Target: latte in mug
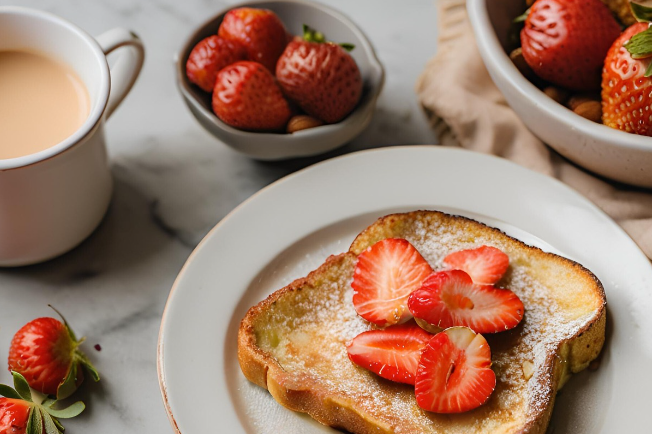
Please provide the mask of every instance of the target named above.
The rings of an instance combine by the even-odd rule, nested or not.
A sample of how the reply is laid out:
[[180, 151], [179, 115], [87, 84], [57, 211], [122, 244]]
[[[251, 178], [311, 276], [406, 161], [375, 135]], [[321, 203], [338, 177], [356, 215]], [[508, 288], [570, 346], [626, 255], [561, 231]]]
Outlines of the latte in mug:
[[9, 159], [36, 153], [55, 145], [70, 136], [82, 126], [90, 112], [90, 100], [88, 92], [81, 80], [69, 65], [34, 51], [0, 51], [0, 159]]

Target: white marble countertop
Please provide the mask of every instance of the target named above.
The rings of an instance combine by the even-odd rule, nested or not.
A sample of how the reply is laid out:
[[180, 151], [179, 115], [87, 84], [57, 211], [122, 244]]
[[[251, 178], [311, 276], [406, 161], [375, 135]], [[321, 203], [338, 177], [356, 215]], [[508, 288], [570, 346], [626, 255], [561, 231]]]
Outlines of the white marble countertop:
[[[138, 33], [146, 47], [146, 64], [134, 89], [107, 125], [107, 140], [115, 187], [113, 202], [103, 223], [82, 245], [62, 257], [40, 265], [14, 269], [0, 269], [0, 366], [6, 366], [9, 343], [16, 330], [35, 317], [53, 315], [46, 304], [51, 303], [64, 313], [78, 335], [86, 336], [85, 350], [102, 375], [100, 384], [85, 383], [77, 397], [86, 401], [87, 409], [80, 417], [64, 422], [68, 433], [153, 433], [172, 432], [161, 401], [156, 368], [156, 345], [161, 317], [171, 284], [193, 248], [209, 230], [232, 209], [262, 187], [291, 172], [328, 157], [365, 148], [391, 145], [433, 143], [437, 140], [418, 104], [414, 91], [416, 79], [435, 51], [436, 21], [434, 0], [321, 0], [348, 15], [367, 33], [386, 69], [386, 81], [372, 125], [350, 145], [323, 157], [274, 163], [258, 163], [236, 153], [205, 132], [188, 111], [175, 87], [172, 57], [193, 28], [235, 1], [169, 0], [0, 0], [0, 5], [14, 4], [46, 10], [70, 20], [94, 36], [115, 27], [125, 27]], [[10, 373], [0, 368], [0, 383], [10, 383]], [[197, 381], [202, 373], [189, 373]], [[102, 351], [92, 349], [99, 342]]]

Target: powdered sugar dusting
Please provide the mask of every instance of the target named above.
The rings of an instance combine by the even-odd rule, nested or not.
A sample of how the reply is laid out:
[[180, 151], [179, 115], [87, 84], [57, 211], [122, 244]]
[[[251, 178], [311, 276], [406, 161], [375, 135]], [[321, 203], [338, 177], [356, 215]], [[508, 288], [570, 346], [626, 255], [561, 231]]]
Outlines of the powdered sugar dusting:
[[454, 251], [478, 247], [484, 244], [496, 247], [508, 254], [512, 265], [498, 285], [512, 290], [522, 299], [526, 310], [523, 321], [516, 329], [494, 335], [486, 335], [492, 350], [492, 366], [497, 376], [497, 386], [488, 403], [472, 411], [458, 415], [439, 415], [423, 411], [417, 406], [412, 387], [384, 380], [350, 362], [344, 344], [361, 332], [371, 329], [371, 325], [356, 314], [352, 302], [351, 280], [354, 266], [354, 259], [342, 260], [311, 287], [307, 286], [286, 296], [291, 298], [268, 310], [257, 326], [257, 339], [262, 349], [270, 353], [297, 384], [312, 384], [314, 390], [328, 390], [329, 402], [324, 404], [350, 407], [398, 433], [422, 432], [426, 433], [497, 432], [510, 427], [519, 427], [545, 409], [550, 399], [550, 372], [543, 368], [555, 354], [559, 343], [572, 336], [594, 317], [594, 312], [568, 311], [550, 296], [551, 289], [535, 278], [529, 258], [506, 237], [484, 232], [469, 233], [449, 224], [441, 224], [437, 218], [429, 221], [416, 220], [404, 230], [405, 238], [414, 245], [435, 270], [443, 269], [442, 258]]

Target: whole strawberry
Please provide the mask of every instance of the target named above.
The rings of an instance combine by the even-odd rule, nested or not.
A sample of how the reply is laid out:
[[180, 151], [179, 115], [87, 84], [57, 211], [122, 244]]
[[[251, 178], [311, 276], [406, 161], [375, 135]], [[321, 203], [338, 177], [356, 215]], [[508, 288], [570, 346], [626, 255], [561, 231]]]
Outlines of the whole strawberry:
[[24, 326], [14, 335], [10, 347], [8, 360], [9, 370], [14, 371], [24, 376], [30, 387], [45, 394], [55, 396], [60, 400], [69, 396], [78, 388], [84, 378], [81, 366], [85, 367], [95, 381], [99, 381], [99, 375], [88, 359], [78, 348], [84, 339], [78, 340], [62, 315], [63, 323], [55, 318], [46, 317], [35, 319]]
[[282, 22], [275, 13], [269, 10], [244, 7], [230, 10], [224, 17], [218, 31], [218, 36], [236, 41], [245, 47], [247, 54], [247, 60], [259, 62], [273, 73], [278, 59], [288, 42], [286, 29]]
[[186, 65], [186, 73], [189, 80], [207, 92], [212, 92], [218, 72], [225, 67], [240, 60], [244, 60], [246, 56], [246, 52], [243, 46], [239, 42], [222, 38], [216, 35], [212, 35], [202, 40], [194, 47], [189, 56]]
[[[360, 71], [355, 61], [342, 46], [326, 41], [324, 35], [304, 25], [304, 35], [302, 39], [298, 37], [291, 41], [279, 59], [276, 68], [276, 76], [280, 86], [288, 97], [299, 105], [306, 113], [327, 123], [334, 123], [343, 119], [355, 108], [362, 94], [362, 79]], [[348, 44], [343, 47], [353, 49]]]
[[632, 10], [635, 16], [640, 22], [629, 27], [614, 43], [610, 49], [605, 60], [602, 82], [602, 97], [603, 123], [608, 126], [628, 132], [641, 135], [652, 136], [652, 63], [652, 31], [649, 27], [649, 22], [652, 18], [652, 8], [632, 3]]
[[55, 409], [57, 401], [50, 399], [40, 402], [34, 402], [29, 386], [24, 377], [12, 371], [15, 389], [5, 385], [0, 384], [0, 395], [5, 397], [0, 399], [0, 434], [61, 434], [64, 430], [58, 418], [71, 418], [77, 416], [86, 408], [82, 402], [77, 402], [64, 409]]
[[212, 107], [215, 114], [223, 121], [231, 126], [242, 129], [256, 131], [279, 131], [284, 129], [291, 115], [291, 110], [280, 89], [271, 73], [259, 63], [248, 61], [241, 61], [225, 67], [218, 73], [212, 99]]
[[559, 86], [574, 90], [597, 90], [600, 85], [600, 79], [604, 58], [612, 43], [620, 34], [620, 27], [607, 7], [599, 0], [537, 0], [532, 6], [526, 19], [524, 28], [521, 32], [522, 53], [527, 63], [539, 77]]

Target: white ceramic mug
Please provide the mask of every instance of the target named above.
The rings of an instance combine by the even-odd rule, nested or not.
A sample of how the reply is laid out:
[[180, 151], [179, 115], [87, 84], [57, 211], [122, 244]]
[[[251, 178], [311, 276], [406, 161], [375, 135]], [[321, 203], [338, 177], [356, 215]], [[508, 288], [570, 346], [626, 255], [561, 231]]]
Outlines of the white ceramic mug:
[[[144, 58], [144, 48], [137, 36], [124, 29], [110, 30], [95, 39], [76, 26], [52, 14], [22, 7], [0, 6], [0, 50], [37, 50], [66, 63], [75, 71], [87, 88], [91, 103], [90, 113], [84, 124], [71, 136], [59, 143], [40, 152], [11, 159], [0, 159], [0, 266], [15, 266], [37, 263], [57, 256], [73, 248], [91, 234], [105, 215], [112, 193], [112, 179], [108, 165], [104, 135], [104, 123], [130, 90], [140, 71]], [[114, 67], [109, 68], [105, 55], [120, 48]], [[34, 128], [39, 128], [35, 119]]]

